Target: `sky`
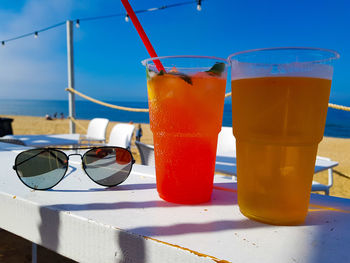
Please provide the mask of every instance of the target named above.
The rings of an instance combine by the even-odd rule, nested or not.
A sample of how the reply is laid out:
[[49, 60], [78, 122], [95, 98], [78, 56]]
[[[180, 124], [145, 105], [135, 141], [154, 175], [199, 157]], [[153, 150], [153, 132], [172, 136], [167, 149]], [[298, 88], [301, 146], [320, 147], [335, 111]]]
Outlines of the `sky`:
[[[196, 3], [158, 11], [139, 14], [138, 17], [154, 48], [159, 56], [172, 55], [198, 55], [226, 57], [235, 52], [258, 48], [292, 46], [334, 49], [340, 53], [340, 59], [336, 61], [331, 92], [330, 102], [350, 106], [350, 78], [348, 77], [350, 68], [350, 1], [346, 0], [254, 0], [204, 0], [202, 4], [202, 10], [197, 12]], [[74, 27], [74, 55], [75, 89], [97, 99], [107, 101], [147, 101], [147, 94], [145, 69], [140, 62], [149, 56], [132, 23], [127, 21], [122, 16], [107, 19], [82, 21], [79, 28]], [[51, 99], [63, 100], [67, 99], [67, 68], [66, 27], [65, 25], [40, 33], [37, 39], [32, 36], [7, 43], [0, 47], [0, 99]], [[125, 10], [119, 0], [2, 0], [0, 4], [0, 41], [38, 30], [65, 21], [114, 14], [124, 14]], [[186, 0], [129, 0], [134, 10], [144, 9], [188, 1]]]

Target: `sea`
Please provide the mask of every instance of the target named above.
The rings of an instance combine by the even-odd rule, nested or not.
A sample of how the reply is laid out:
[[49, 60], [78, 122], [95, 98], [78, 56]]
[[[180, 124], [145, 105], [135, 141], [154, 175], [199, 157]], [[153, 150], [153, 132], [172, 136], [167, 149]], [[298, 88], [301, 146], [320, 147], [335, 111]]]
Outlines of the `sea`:
[[[18, 115], [35, 116], [44, 117], [48, 113], [51, 117], [56, 113], [58, 118], [62, 112], [66, 118], [68, 115], [68, 100], [18, 100], [0, 99], [0, 117], [3, 115]], [[142, 123], [149, 123], [149, 117], [148, 113], [140, 112], [132, 112], [113, 109], [87, 101], [76, 100], [75, 104], [76, 112], [76, 118], [89, 120], [95, 117], [100, 117], [107, 118], [111, 121]], [[342, 138], [350, 138], [350, 112], [331, 108], [328, 109], [326, 124], [324, 136]], [[115, 105], [136, 108], [148, 108], [148, 101], [105, 101], [108, 103]], [[222, 126], [232, 126], [232, 113], [230, 101], [226, 100], [224, 109]]]

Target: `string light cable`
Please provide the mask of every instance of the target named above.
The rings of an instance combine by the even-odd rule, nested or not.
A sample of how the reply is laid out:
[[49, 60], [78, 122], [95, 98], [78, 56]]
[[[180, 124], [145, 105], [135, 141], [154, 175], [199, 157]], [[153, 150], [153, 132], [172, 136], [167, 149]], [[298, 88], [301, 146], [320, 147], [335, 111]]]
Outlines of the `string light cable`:
[[[172, 8], [193, 4], [197, 4], [197, 10], [199, 11], [202, 9], [201, 4], [204, 0], [193, 0], [191, 1], [181, 2], [162, 6], [153, 8], [138, 10], [135, 11], [136, 14], [146, 13], [147, 12], [151, 12]], [[7, 39], [1, 41], [1, 46], [5, 46], [6, 43], [31, 36], [38, 38], [39, 33], [40, 33], [56, 28], [65, 24], [66, 24], [66, 21], [65, 21], [50, 26], [45, 28], [40, 29], [35, 31]], [[72, 20], [75, 24], [78, 29], [80, 26], [80, 22], [83, 21], [88, 21], [106, 19], [117, 17], [124, 17], [125, 21], [127, 22], [129, 21], [129, 17], [127, 13], [118, 13], [114, 14], [97, 16], [92, 17], [80, 18]]]
[[23, 38], [28, 37], [34, 35], [35, 38], [37, 38], [39, 33], [47, 31], [63, 25], [67, 22], [62, 22], [51, 26], [32, 32], [21, 35], [11, 38], [4, 40], [1, 41], [2, 45], [4, 46], [6, 42], [14, 41]]

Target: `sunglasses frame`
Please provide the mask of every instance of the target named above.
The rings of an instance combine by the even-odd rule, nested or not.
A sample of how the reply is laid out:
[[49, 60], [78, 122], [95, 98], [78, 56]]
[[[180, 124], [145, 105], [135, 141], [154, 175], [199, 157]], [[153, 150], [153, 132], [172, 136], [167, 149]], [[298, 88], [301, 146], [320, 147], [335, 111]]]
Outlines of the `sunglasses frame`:
[[[129, 176], [131, 172], [133, 164], [135, 163], [135, 160], [130, 150], [122, 147], [116, 146], [99, 146], [97, 147], [74, 147], [70, 148], [66, 147], [50, 147], [34, 148], [23, 151], [18, 154], [15, 159], [15, 163], [12, 168], [15, 170], [18, 177], [21, 182], [26, 186], [34, 190], [38, 190], [42, 191], [51, 189], [60, 183], [66, 175], [67, 172], [69, 167], [69, 157], [72, 156], [77, 155], [81, 157], [81, 161], [82, 161], [81, 165], [84, 172], [89, 178], [91, 180], [95, 183], [102, 186], [107, 187], [113, 187], [118, 185], [124, 182]], [[42, 151], [52, 150], [63, 154], [66, 158], [67, 162], [67, 166], [65, 170], [61, 179], [51, 187], [39, 189], [38, 188], [34, 188], [28, 185], [22, 181], [21, 177], [18, 172], [17, 167], [17, 166], [30, 159], [35, 157], [36, 156], [30, 157], [30, 158], [26, 160], [21, 162], [20, 164], [16, 164], [17, 162], [18, 156], [25, 152], [33, 151], [34, 150], [44, 150]], [[83, 161], [86, 154], [93, 150], [101, 149], [105, 149], [103, 148], [108, 148], [121, 149], [125, 151], [130, 152], [129, 153], [131, 157], [131, 166], [127, 176], [126, 177], [123, 181], [117, 184], [113, 185], [104, 185], [97, 182], [93, 179], [91, 177], [87, 172], [85, 169], [86, 165]], [[67, 150], [71, 151], [71, 150], [75, 151], [80, 150], [89, 150], [82, 154], [76, 152], [71, 154], [67, 154], [63, 151], [61, 150]]]

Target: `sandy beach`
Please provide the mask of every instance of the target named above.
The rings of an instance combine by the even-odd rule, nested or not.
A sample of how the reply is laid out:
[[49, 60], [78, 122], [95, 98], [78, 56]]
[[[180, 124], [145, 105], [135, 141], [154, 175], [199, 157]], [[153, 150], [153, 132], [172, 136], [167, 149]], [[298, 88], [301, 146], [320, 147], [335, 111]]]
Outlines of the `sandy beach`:
[[[334, 184], [330, 191], [331, 196], [346, 198], [350, 198], [350, 139], [345, 139], [325, 137], [319, 145], [318, 155], [330, 158], [340, 163], [334, 170]], [[0, 116], [14, 119], [12, 126], [14, 134], [50, 134], [69, 133], [69, 120], [65, 119], [47, 120], [43, 117], [17, 116]], [[0, 229], [0, 262], [31, 262], [31, 243], [10, 233]], [[73, 262], [70, 260], [62, 257], [46, 249], [38, 247], [38, 258], [46, 259], [50, 258], [50, 262]], [[142, 124], [143, 134], [141, 141], [148, 144], [153, 144], [153, 139], [149, 124]], [[78, 124], [75, 132], [85, 134], [89, 121], [87, 120], [77, 120]], [[314, 175], [314, 180], [326, 184], [328, 179], [327, 171]], [[140, 157], [136, 147], [134, 145], [134, 139], [133, 137], [132, 148], [132, 152], [137, 164], [140, 163]], [[107, 139], [112, 128], [117, 122], [110, 122], [107, 129]], [[138, 123], [134, 123], [136, 128]]]

